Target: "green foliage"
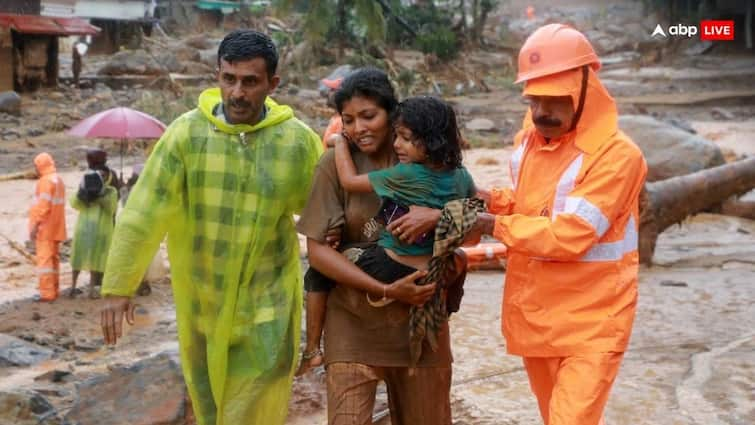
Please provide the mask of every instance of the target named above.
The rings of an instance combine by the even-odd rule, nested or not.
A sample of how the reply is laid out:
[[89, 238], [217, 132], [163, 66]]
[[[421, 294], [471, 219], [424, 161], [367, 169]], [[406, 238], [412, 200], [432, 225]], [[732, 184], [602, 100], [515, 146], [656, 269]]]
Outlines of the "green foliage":
[[440, 59], [444, 60], [452, 58], [458, 53], [459, 44], [454, 32], [447, 28], [440, 28], [431, 33], [426, 33], [419, 35], [415, 42], [417, 47], [424, 53], [429, 54], [431, 53], [436, 55]]
[[388, 42], [401, 47], [418, 49], [425, 53], [431, 53], [444, 60], [454, 57], [458, 52], [460, 43], [456, 35], [451, 29], [453, 23], [450, 11], [439, 8], [433, 5], [420, 7], [416, 5], [402, 6], [400, 1], [394, 0], [391, 7], [394, 12], [406, 20], [408, 24], [418, 32], [418, 36], [414, 39], [408, 36], [405, 29], [392, 19], [388, 23]]
[[[272, 5], [279, 14], [285, 14], [295, 10], [304, 14], [303, 30], [304, 38], [314, 45], [321, 44], [341, 37], [347, 40], [365, 40], [375, 43], [380, 43], [384, 41], [386, 32], [386, 23], [380, 5], [372, 0], [311, 0], [307, 2], [292, 0], [275, 0]], [[346, 22], [340, 23], [338, 17], [339, 6], [344, 9]]]

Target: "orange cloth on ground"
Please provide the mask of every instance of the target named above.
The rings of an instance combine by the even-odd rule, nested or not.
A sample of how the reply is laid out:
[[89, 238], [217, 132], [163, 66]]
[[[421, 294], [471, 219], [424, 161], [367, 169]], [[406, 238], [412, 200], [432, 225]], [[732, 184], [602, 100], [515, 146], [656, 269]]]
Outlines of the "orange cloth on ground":
[[29, 233], [39, 223], [37, 240], [62, 241], [66, 240], [65, 209], [65, 189], [62, 179], [57, 175], [54, 161], [48, 153], [41, 153], [35, 157], [34, 163], [40, 175], [35, 188], [35, 202], [29, 212]]
[[37, 271], [39, 278], [38, 288], [41, 300], [52, 301], [58, 298], [59, 292], [59, 279], [60, 265], [59, 246], [60, 242], [56, 241], [37, 239], [35, 243]]
[[[510, 353], [527, 357], [566, 357], [578, 354], [625, 351], [629, 340], [637, 303], [638, 241], [638, 197], [648, 171], [641, 150], [618, 128], [616, 104], [600, 82], [593, 70], [589, 69], [584, 110], [575, 130], [547, 143], [534, 127], [529, 113], [515, 141], [516, 150], [511, 159], [512, 189], [492, 191], [490, 211], [497, 215], [493, 235], [508, 247], [508, 260], [503, 305], [502, 328]], [[576, 69], [528, 81], [524, 94], [560, 96], [570, 95], [577, 110], [583, 70]]]
[[37, 226], [37, 231], [35, 243], [37, 270], [39, 277], [39, 288], [41, 300], [52, 301], [58, 297], [59, 287], [59, 242], [66, 240], [65, 211], [65, 188], [62, 180], [56, 173], [54, 161], [48, 153], [41, 153], [35, 157], [34, 163], [40, 175], [35, 188], [35, 202], [29, 212], [29, 233]]
[[327, 127], [323, 134], [322, 141], [323, 147], [325, 150], [328, 148], [327, 141], [330, 136], [334, 134], [341, 134], [343, 127], [342, 120], [340, 114], [334, 114], [331, 118]]
[[538, 400], [539, 409], [545, 425], [602, 425], [602, 413], [608, 398], [612, 384], [617, 376], [623, 353], [597, 353], [566, 357], [524, 357], [523, 362], [529, 377], [531, 388]]

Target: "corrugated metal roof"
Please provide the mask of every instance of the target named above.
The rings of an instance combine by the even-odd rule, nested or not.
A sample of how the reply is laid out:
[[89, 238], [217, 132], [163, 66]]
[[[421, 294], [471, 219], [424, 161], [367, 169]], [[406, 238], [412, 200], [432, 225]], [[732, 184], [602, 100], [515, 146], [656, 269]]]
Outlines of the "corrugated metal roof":
[[20, 33], [29, 34], [62, 35], [92, 35], [97, 34], [100, 30], [99, 28], [90, 24], [85, 20], [77, 18], [67, 18], [30, 15], [0, 14], [0, 26], [8, 27]]

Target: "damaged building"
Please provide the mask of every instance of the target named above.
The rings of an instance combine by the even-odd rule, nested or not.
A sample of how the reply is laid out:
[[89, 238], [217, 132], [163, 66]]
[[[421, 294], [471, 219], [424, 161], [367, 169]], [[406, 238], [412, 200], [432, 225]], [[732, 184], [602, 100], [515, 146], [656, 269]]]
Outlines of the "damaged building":
[[82, 19], [53, 17], [7, 13], [0, 13], [0, 92], [12, 90], [19, 91], [33, 91], [43, 85], [48, 86], [56, 86], [58, 79], [58, 40], [59, 36], [88, 35], [98, 34], [99, 29]]

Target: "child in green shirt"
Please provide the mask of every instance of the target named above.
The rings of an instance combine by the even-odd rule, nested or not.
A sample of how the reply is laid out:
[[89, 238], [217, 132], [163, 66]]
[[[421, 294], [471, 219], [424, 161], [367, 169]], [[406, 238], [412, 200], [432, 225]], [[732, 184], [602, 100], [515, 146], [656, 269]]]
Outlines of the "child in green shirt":
[[[335, 135], [335, 159], [339, 180], [344, 189], [350, 192], [375, 192], [383, 202], [376, 219], [381, 224], [386, 226], [407, 212], [412, 205], [442, 209], [447, 202], [458, 199], [475, 197], [476, 191], [472, 177], [462, 165], [461, 145], [462, 141], [452, 107], [442, 100], [432, 97], [420, 96], [407, 99], [399, 104], [392, 118], [395, 133], [394, 146], [399, 162], [394, 166], [358, 176], [350, 153], [349, 142], [341, 135]], [[419, 270], [426, 270], [433, 251], [434, 235], [424, 235], [412, 244], [405, 244], [382, 228], [377, 244], [362, 248], [353, 248], [347, 253], [358, 267], [381, 282], [392, 282]], [[319, 344], [325, 316], [327, 297], [318, 297], [317, 314], [307, 315], [307, 319], [311, 318], [319, 323], [307, 325], [307, 329], [315, 330], [316, 335], [307, 335], [307, 342], [299, 374], [322, 362]], [[311, 267], [305, 276], [305, 283], [309, 292], [328, 292], [334, 283]], [[372, 305], [378, 307], [385, 305], [393, 300], [372, 301], [368, 299]]]

